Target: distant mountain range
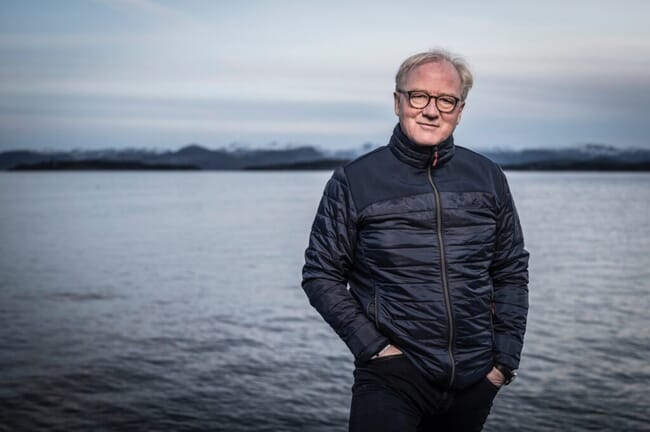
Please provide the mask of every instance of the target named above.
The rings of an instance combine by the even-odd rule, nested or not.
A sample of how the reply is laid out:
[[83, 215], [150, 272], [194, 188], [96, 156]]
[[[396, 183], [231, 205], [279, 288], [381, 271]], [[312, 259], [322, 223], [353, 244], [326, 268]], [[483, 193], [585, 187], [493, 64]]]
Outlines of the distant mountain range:
[[[77, 150], [64, 152], [8, 151], [0, 153], [0, 170], [78, 170], [82, 169], [137, 170], [146, 169], [150, 170], [189, 169], [212, 170], [330, 170], [376, 147], [366, 142], [360, 149], [340, 151], [334, 153], [322, 151], [310, 146], [279, 149], [246, 149], [240, 148], [211, 150], [193, 143], [176, 151], [157, 152], [150, 150], [127, 149], [123, 150]], [[495, 150], [479, 151], [506, 169], [531, 170], [579, 170], [650, 171], [650, 150], [636, 149], [619, 149], [601, 144], [585, 144], [574, 148], [560, 149]]]

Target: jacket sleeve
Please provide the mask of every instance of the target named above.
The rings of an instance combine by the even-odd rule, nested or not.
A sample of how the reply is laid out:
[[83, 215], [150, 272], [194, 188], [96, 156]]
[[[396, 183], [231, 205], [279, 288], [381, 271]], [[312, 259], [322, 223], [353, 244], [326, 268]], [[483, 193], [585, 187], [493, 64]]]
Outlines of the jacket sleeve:
[[346, 344], [359, 362], [364, 362], [388, 343], [388, 339], [378, 332], [371, 320], [367, 318], [359, 304], [347, 289], [348, 275], [353, 263], [357, 235], [356, 226], [357, 214], [343, 168], [338, 168], [327, 183], [312, 226], [309, 243], [305, 256], [302, 286], [308, 297], [311, 304]]
[[505, 176], [502, 172], [503, 190], [502, 198], [498, 208], [495, 256], [491, 265], [490, 269], [494, 290], [494, 310], [495, 354], [494, 361], [512, 369], [518, 369], [526, 326], [528, 307], [528, 265], [529, 253], [525, 250], [523, 235], [516, 209]]

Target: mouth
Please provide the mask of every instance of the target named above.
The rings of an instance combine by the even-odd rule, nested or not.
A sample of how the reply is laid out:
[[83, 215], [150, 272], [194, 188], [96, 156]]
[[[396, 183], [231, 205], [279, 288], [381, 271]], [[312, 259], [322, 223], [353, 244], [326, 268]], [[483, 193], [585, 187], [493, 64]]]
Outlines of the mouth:
[[433, 130], [439, 128], [439, 125], [424, 123], [417, 123], [418, 125], [424, 129], [429, 130]]

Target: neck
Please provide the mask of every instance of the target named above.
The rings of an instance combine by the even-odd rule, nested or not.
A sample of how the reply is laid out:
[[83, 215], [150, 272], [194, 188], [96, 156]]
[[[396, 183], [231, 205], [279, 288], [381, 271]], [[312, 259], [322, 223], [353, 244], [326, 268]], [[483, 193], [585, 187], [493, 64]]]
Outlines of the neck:
[[430, 166], [433, 168], [438, 168], [444, 164], [453, 157], [454, 151], [453, 136], [451, 135], [443, 141], [435, 145], [419, 145], [408, 138], [403, 132], [399, 124], [395, 128], [389, 143], [389, 147], [398, 159], [407, 164], [420, 168], [426, 168]]

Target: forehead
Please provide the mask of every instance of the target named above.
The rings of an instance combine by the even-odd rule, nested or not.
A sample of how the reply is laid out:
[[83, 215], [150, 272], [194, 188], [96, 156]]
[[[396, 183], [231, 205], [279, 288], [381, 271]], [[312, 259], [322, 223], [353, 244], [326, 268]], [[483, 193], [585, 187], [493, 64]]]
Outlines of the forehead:
[[405, 86], [409, 90], [425, 90], [431, 93], [443, 93], [455, 95], [459, 95], [461, 90], [461, 81], [460, 76], [454, 66], [445, 60], [440, 62], [431, 62], [420, 65], [414, 68], [406, 75]]

